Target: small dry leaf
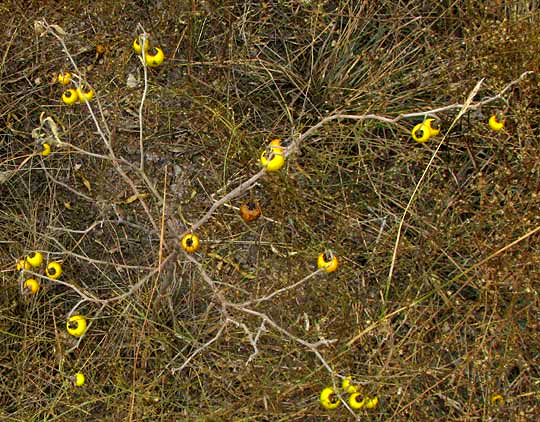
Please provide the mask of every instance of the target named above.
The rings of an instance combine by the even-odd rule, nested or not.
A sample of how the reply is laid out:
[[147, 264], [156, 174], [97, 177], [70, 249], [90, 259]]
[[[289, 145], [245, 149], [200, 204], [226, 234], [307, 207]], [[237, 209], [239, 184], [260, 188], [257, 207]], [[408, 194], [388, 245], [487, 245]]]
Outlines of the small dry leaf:
[[54, 24], [50, 25], [50, 27], [56, 31], [60, 36], [65, 36], [67, 34], [63, 28], [58, 25]]
[[287, 255], [279, 251], [278, 250], [275, 246], [271, 244], [270, 247], [271, 251], [275, 254], [283, 258], [287, 258]]
[[64, 207], [69, 210], [72, 210], [73, 208], [70, 201], [66, 201], [65, 203], [64, 201]]
[[148, 193], [144, 193], [140, 194], [136, 194], [129, 197], [122, 203], [126, 204], [129, 204], [139, 199], [144, 199], [148, 197]]
[[91, 186], [91, 184], [89, 180], [85, 178], [85, 176], [81, 174], [80, 175], [80, 176], [82, 179], [84, 185], [88, 190], [90, 192], [92, 191]]
[[44, 21], [36, 20], [34, 22], [34, 30], [36, 35], [41, 36], [46, 32], [46, 28], [43, 22]]
[[[41, 113], [40, 118], [40, 126], [32, 130], [32, 136], [34, 140], [38, 140], [42, 142], [46, 142], [53, 145], [60, 146], [64, 143], [60, 140], [60, 131], [55, 121], [49, 116], [45, 118], [45, 113]], [[45, 124], [48, 124], [50, 130], [46, 131], [45, 129]]]
[[0, 185], [8, 181], [16, 172], [17, 171], [12, 171], [8, 170], [6, 171], [0, 172]]
[[131, 73], [128, 74], [128, 75], [126, 84], [128, 88], [136, 88], [139, 84], [139, 82], [137, 78]]

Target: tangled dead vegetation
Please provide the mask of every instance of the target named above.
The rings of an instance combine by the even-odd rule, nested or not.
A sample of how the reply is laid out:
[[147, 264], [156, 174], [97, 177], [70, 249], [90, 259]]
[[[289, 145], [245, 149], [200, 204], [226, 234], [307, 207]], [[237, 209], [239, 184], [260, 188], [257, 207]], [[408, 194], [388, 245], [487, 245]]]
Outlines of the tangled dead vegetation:
[[10, 1], [0, 6], [4, 16], [0, 106], [0, 263], [1, 267], [0, 324], [2, 371], [0, 417], [9, 420], [350, 420], [368, 416], [382, 420], [532, 419], [538, 412], [538, 271], [539, 252], [538, 13], [530, 2], [495, 2], [481, 10], [461, 1], [444, 7], [441, 3], [349, 2], [179, 3], [167, 1], [122, 8], [112, 2], [45, 6], [44, 16]]

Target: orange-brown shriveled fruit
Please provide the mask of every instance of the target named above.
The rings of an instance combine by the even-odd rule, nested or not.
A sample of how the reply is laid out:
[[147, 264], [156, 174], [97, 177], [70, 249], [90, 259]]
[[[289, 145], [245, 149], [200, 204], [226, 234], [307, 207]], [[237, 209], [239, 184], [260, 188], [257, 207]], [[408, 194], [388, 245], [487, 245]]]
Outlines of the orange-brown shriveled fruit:
[[248, 202], [241, 205], [240, 210], [240, 214], [245, 222], [251, 222], [259, 218], [262, 212], [260, 206], [257, 202], [252, 201], [248, 201]]

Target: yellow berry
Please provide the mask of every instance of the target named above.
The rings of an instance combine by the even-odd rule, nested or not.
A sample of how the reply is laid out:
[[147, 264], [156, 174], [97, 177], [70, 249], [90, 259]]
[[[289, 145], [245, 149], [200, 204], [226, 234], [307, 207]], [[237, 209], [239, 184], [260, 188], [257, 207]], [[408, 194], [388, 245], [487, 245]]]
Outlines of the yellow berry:
[[[142, 50], [142, 46], [141, 48], [139, 37], [137, 37], [133, 42], [132, 46], [134, 50], [137, 54], [141, 54]], [[145, 51], [148, 51], [149, 49], [149, 42], [148, 37], [145, 42]]]
[[23, 286], [25, 291], [26, 291], [33, 295], [38, 293], [40, 286], [38, 281], [34, 279], [29, 279], [25, 281]]
[[357, 387], [352, 384], [352, 379], [349, 375], [349, 377], [344, 378], [342, 382], [342, 389], [348, 394], [356, 393], [358, 389], [357, 388]]
[[43, 255], [39, 252], [35, 251], [37, 252], [33, 252], [26, 257], [26, 261], [33, 267], [39, 267], [43, 262]]
[[496, 393], [491, 396], [491, 404], [495, 406], [495, 405], [499, 406], [503, 405], [505, 401], [502, 395]]
[[148, 66], [152, 67], [156, 67], [160, 66], [163, 62], [165, 57], [163, 51], [159, 48], [158, 47], [154, 47], [151, 52], [147, 52], [145, 55], [145, 59]]
[[94, 90], [88, 87], [83, 87], [81, 86], [76, 90], [79, 101], [83, 103], [89, 101], [93, 98], [94, 94]]
[[59, 83], [63, 85], [67, 85], [71, 82], [72, 78], [72, 75], [68, 72], [61, 72], [60, 74], [59, 72], [57, 79]]
[[374, 408], [378, 405], [379, 399], [378, 401], [378, 397], [370, 398], [366, 397], [364, 407], [368, 409], [370, 409]]
[[339, 263], [337, 256], [330, 251], [326, 251], [318, 255], [317, 265], [319, 269], [324, 269], [325, 272], [329, 273], [338, 269]]
[[85, 332], [87, 327], [87, 323], [85, 317], [81, 315], [74, 315], [67, 320], [66, 327], [69, 334], [75, 337], [81, 337]]
[[429, 137], [437, 136], [440, 132], [440, 121], [432, 118], [426, 119], [426, 120], [424, 124], [426, 128], [427, 127], [429, 131]]
[[284, 165], [285, 161], [283, 154], [283, 148], [279, 139], [275, 139], [270, 142], [268, 147], [262, 152], [260, 159], [261, 163], [269, 172], [278, 170]]
[[31, 269], [31, 265], [26, 260], [22, 260], [22, 259], [17, 262], [16, 267], [17, 271], [25, 270], [29, 270]]
[[72, 105], [79, 101], [79, 97], [76, 90], [74, 89], [67, 89], [62, 96], [62, 100], [65, 104], [70, 105]]
[[499, 131], [504, 128], [505, 121], [497, 117], [497, 115], [493, 114], [495, 115], [491, 115], [488, 122], [491, 129], [495, 131]]
[[357, 393], [350, 394], [348, 402], [350, 407], [354, 409], [359, 409], [363, 407], [368, 403], [369, 399], [365, 397], [360, 393], [355, 392]]
[[57, 279], [61, 276], [62, 272], [62, 268], [59, 262], [52, 262], [50, 263], [49, 263], [46, 269], [46, 274], [49, 278], [56, 279]]
[[40, 154], [45, 157], [51, 154], [51, 148], [50, 144], [46, 143], [43, 143], [42, 146], [42, 150]]
[[331, 387], [326, 387], [321, 391], [320, 396], [320, 402], [323, 407], [327, 409], [333, 409], [337, 408], [340, 404], [340, 401], [338, 396]]
[[189, 253], [191, 253], [195, 252], [199, 249], [200, 245], [200, 240], [198, 236], [194, 234], [187, 234], [182, 238], [181, 243], [181, 245], [184, 250]]
[[425, 124], [423, 123], [418, 123], [413, 129], [411, 133], [412, 136], [414, 140], [421, 143], [425, 142], [430, 139], [431, 133], [429, 127], [425, 126]]
[[85, 383], [85, 377], [83, 373], [82, 373], [79, 372], [74, 375], [74, 385], [78, 387], [80, 387], [84, 385]]

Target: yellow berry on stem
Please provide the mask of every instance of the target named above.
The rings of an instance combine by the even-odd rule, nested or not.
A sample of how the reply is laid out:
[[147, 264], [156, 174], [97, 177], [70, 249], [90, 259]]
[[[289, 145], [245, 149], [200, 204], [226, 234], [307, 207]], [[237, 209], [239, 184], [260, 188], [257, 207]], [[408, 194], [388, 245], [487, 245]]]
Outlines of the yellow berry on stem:
[[326, 251], [318, 255], [317, 265], [319, 269], [324, 269], [325, 272], [329, 273], [338, 269], [339, 263], [337, 256], [330, 251]]

